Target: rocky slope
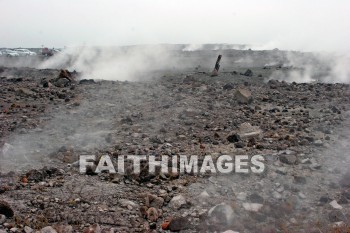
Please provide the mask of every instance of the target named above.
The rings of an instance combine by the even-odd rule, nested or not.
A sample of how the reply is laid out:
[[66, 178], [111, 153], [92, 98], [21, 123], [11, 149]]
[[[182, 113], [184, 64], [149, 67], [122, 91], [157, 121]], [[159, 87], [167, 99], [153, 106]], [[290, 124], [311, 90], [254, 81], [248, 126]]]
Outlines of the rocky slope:
[[[197, 67], [194, 71], [165, 71], [161, 76], [147, 73], [144, 81], [127, 82], [113, 81], [77, 81], [75, 74], [69, 74], [72, 80], [67, 79], [59, 70], [41, 70], [26, 68], [2, 68], [0, 84], [1, 90], [1, 117], [0, 232], [160, 232], [164, 231], [205, 232], [348, 232], [350, 221], [349, 125], [349, 109], [350, 90], [348, 84], [304, 83], [290, 83], [266, 79], [277, 69], [294, 69], [275, 66], [267, 68], [262, 67], [243, 67], [223, 72], [217, 77], [210, 77], [210, 73]], [[161, 174], [148, 174], [145, 169], [138, 175], [128, 173], [124, 175], [106, 173], [83, 175], [79, 173], [78, 160], [81, 154], [109, 155], [116, 161], [118, 155], [197, 155], [201, 158], [210, 154], [214, 160], [221, 155], [260, 155], [264, 157], [266, 170], [261, 174]]]

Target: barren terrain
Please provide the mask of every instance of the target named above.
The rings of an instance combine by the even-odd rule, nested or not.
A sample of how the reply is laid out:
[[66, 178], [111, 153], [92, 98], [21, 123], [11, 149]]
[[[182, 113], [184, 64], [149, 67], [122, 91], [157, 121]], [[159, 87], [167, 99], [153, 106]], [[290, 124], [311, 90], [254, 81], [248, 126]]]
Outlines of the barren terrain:
[[[71, 64], [60, 64], [59, 69], [42, 69], [40, 60], [20, 60], [26, 58], [1, 58], [0, 83], [0, 232], [180, 232], [350, 232], [350, 153], [350, 89], [348, 84], [332, 82], [332, 65], [310, 53], [278, 51], [225, 50], [217, 51], [174, 52], [170, 57], [175, 60], [173, 64], [148, 70], [141, 70], [129, 81], [118, 81], [118, 72], [114, 81], [79, 70], [73, 72]], [[154, 155], [158, 156], [197, 155], [201, 158], [210, 154], [214, 160], [221, 155], [264, 155], [266, 170], [261, 174], [161, 174], [149, 175], [146, 168], [139, 174], [79, 174], [79, 155], [100, 155], [108, 154], [115, 159], [120, 155]], [[218, 53], [223, 55], [219, 76], [210, 77]], [[67, 76], [60, 68], [70, 70]], [[253, 133], [248, 137], [243, 136], [246, 132]]]

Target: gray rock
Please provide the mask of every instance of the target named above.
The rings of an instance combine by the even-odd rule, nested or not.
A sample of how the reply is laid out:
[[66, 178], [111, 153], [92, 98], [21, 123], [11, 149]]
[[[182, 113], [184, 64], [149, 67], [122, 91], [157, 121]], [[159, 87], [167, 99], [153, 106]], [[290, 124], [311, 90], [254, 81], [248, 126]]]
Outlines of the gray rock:
[[253, 212], [258, 212], [263, 206], [263, 204], [255, 203], [243, 203], [243, 208], [248, 211]]
[[18, 88], [16, 91], [16, 95], [22, 96], [24, 97], [31, 96], [35, 95], [33, 94], [35, 93], [27, 88]]
[[241, 88], [237, 90], [236, 89], [235, 95], [235, 99], [239, 102], [237, 103], [247, 104], [251, 103], [253, 99], [252, 98], [251, 92], [250, 91], [246, 89]]
[[285, 167], [279, 167], [275, 168], [276, 173], [283, 175], [286, 175], [287, 173], [287, 168]]
[[28, 226], [25, 226], [23, 230], [24, 230], [25, 233], [30, 233], [34, 232], [34, 230]]
[[274, 198], [280, 200], [278, 199], [282, 199], [282, 195], [276, 191], [275, 191], [272, 193], [273, 197]]
[[4, 223], [6, 220], [6, 216], [1, 214], [0, 215], [0, 225]]
[[239, 194], [238, 192], [237, 199], [242, 201], [246, 200], [247, 196], [248, 195], [244, 192], [240, 192]]
[[263, 204], [264, 202], [264, 198], [258, 194], [256, 193], [252, 193], [254, 194], [249, 195], [248, 200], [252, 203], [256, 203]]
[[239, 128], [239, 132], [238, 134], [241, 139], [244, 139], [257, 138], [262, 136], [262, 130], [257, 126], [252, 126], [250, 123], [246, 122], [244, 123], [242, 123]]
[[342, 221], [346, 219], [343, 213], [339, 210], [335, 210], [331, 211], [328, 215], [329, 221], [332, 222], [337, 222]]
[[314, 140], [314, 145], [319, 146], [323, 146], [323, 142], [320, 140], [316, 140], [315, 142]]
[[336, 200], [334, 200], [329, 203], [334, 209], [339, 209], [339, 210], [344, 208], [342, 206], [338, 204]]
[[53, 227], [49, 226], [42, 228], [40, 232], [43, 233], [57, 233], [57, 232]]
[[292, 154], [288, 155], [287, 154], [283, 154], [279, 156], [279, 160], [283, 163], [290, 165], [293, 165], [297, 163], [298, 159], [296, 155]]
[[121, 199], [120, 198], [119, 203], [121, 206], [122, 207], [130, 209], [140, 208], [138, 207], [140, 206], [132, 201], [125, 199]]
[[248, 69], [243, 73], [241, 74], [248, 77], [252, 77], [253, 75], [253, 74], [252, 70]]
[[169, 205], [172, 208], [176, 210], [180, 209], [184, 204], [185, 206], [187, 202], [184, 196], [180, 195], [178, 195], [174, 197], [170, 200]]
[[225, 225], [229, 224], [234, 218], [234, 212], [231, 206], [228, 205], [224, 203], [219, 204], [211, 208], [208, 212], [209, 221], [212, 222], [219, 223]]

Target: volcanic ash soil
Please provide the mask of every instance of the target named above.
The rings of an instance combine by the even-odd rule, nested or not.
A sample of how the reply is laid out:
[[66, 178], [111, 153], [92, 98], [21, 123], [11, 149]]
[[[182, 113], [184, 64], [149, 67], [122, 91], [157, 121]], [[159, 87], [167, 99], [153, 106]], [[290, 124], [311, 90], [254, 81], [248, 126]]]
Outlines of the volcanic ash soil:
[[[350, 221], [350, 181], [349, 108], [350, 90], [348, 84], [304, 83], [291, 83], [273, 80], [267, 81], [262, 67], [245, 76], [245, 71], [219, 73], [219, 77], [210, 77], [210, 73], [198, 71], [188, 72], [165, 72], [163, 76], [134, 82], [79, 80], [79, 74], [73, 73], [65, 74], [58, 70], [42, 70], [27, 68], [1, 68], [0, 119], [1, 164], [0, 185], [0, 232], [160, 232], [165, 231], [180, 232], [348, 232]], [[198, 155], [200, 159], [209, 154], [214, 159], [222, 155], [263, 155], [266, 170], [262, 174], [247, 173], [235, 173], [224, 175], [210, 173], [202, 174], [149, 174], [144, 168], [140, 174], [80, 174], [78, 164], [79, 156], [85, 154], [101, 155], [108, 154], [115, 163], [118, 155]]]

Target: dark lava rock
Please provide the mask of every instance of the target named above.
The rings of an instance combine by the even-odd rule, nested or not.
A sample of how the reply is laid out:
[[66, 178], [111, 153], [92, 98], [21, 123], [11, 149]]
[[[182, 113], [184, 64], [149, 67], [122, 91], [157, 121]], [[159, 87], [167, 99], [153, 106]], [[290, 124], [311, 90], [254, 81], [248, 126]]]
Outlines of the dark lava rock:
[[170, 231], [174, 231], [177, 232], [182, 230], [187, 229], [189, 228], [190, 224], [187, 218], [183, 217], [180, 217], [172, 219], [169, 225], [169, 227]]
[[293, 154], [283, 154], [279, 156], [279, 160], [283, 163], [290, 165], [296, 164], [297, 162], [297, 156]]
[[252, 203], [256, 203], [263, 204], [264, 202], [264, 198], [259, 195], [260, 194], [255, 193], [251, 194], [248, 198], [248, 200]]
[[26, 173], [26, 178], [27, 176], [28, 181], [40, 182], [49, 177], [52, 177], [57, 175], [61, 175], [61, 174], [57, 168], [44, 168], [39, 170], [33, 169]]
[[235, 148], [243, 148], [247, 145], [243, 142], [237, 142], [233, 145], [235, 145]]
[[234, 84], [230, 83], [228, 83], [223, 86], [223, 90], [230, 90], [234, 89]]
[[332, 201], [332, 199], [327, 196], [322, 196], [319, 201], [320, 201], [321, 204], [326, 204]]
[[248, 69], [242, 74], [242, 75], [250, 77], [254, 75], [253, 74], [252, 70]]
[[294, 176], [294, 182], [298, 184], [306, 184], [306, 182], [307, 182], [305, 177], [301, 176]]
[[227, 138], [228, 141], [232, 143], [235, 143], [241, 141], [241, 139], [239, 135], [235, 133], [236, 134], [229, 135]]
[[335, 106], [331, 106], [330, 109], [331, 109], [333, 113], [341, 114], [341, 110], [340, 110]]
[[4, 215], [8, 218], [13, 217], [14, 213], [14, 212], [8, 203], [4, 201], [0, 200], [0, 214]]
[[46, 88], [50, 87], [50, 83], [48, 81], [44, 81], [43, 83], [43, 87]]
[[95, 84], [96, 82], [92, 79], [83, 79], [79, 81], [79, 84]]

